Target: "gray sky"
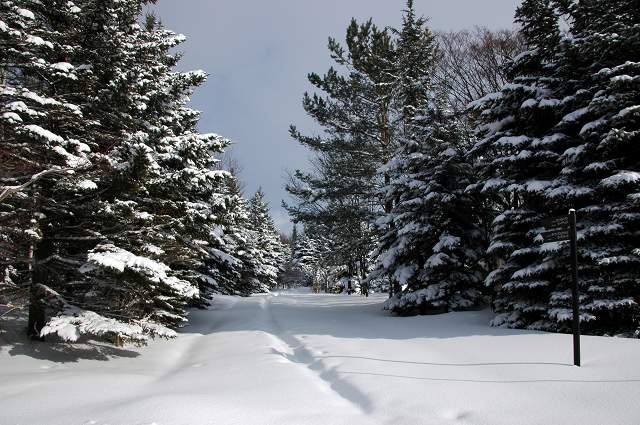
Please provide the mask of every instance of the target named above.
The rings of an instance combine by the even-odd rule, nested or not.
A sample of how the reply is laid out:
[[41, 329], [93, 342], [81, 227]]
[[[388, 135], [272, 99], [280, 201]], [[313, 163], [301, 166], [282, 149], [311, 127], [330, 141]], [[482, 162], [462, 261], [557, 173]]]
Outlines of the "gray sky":
[[[363, 21], [371, 16], [378, 26], [397, 26], [400, 22], [406, 0], [160, 0], [154, 8], [167, 28], [186, 35], [189, 40], [180, 48], [184, 55], [180, 69], [202, 69], [211, 74], [207, 83], [197, 91], [192, 100], [192, 107], [203, 111], [200, 130], [204, 132], [215, 132], [235, 141], [233, 152], [244, 168], [241, 177], [246, 183], [248, 196], [261, 186], [270, 202], [274, 218], [281, 229], [288, 231], [290, 227], [287, 215], [280, 205], [287, 195], [283, 188], [285, 171], [305, 167], [310, 154], [288, 136], [289, 125], [293, 123], [303, 130], [316, 130], [312, 120], [305, 115], [301, 103], [303, 93], [312, 89], [305, 76], [310, 72], [324, 73], [331, 64], [326, 46], [329, 35], [342, 41], [351, 16]], [[454, 30], [484, 26], [495, 29], [512, 27], [513, 15], [519, 0], [415, 0], [416, 9], [422, 15], [430, 17], [431, 27], [436, 30]]]

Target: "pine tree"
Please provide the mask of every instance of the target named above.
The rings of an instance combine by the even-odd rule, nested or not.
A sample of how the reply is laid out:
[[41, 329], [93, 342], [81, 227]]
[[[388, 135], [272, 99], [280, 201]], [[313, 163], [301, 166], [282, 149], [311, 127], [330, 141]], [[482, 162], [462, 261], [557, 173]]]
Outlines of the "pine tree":
[[384, 232], [378, 245], [379, 266], [369, 279], [387, 275], [391, 281], [406, 288], [386, 303], [385, 308], [400, 314], [423, 313], [463, 309], [477, 304], [480, 300], [481, 271], [479, 264], [481, 243], [474, 210], [473, 198], [463, 191], [470, 181], [470, 172], [463, 159], [470, 142], [470, 136], [445, 107], [445, 99], [435, 81], [439, 53], [432, 33], [426, 26], [426, 20], [415, 16], [413, 5], [409, 0], [397, 43], [397, 84], [395, 100], [402, 113], [399, 119], [399, 149], [383, 171], [392, 177], [386, 189], [386, 200], [394, 206], [379, 222]]
[[290, 240], [291, 255], [293, 259], [293, 257], [295, 252], [295, 248], [297, 244], [298, 240], [298, 235], [297, 224], [294, 224]]
[[561, 274], [567, 262], [563, 257], [567, 247], [562, 243], [546, 243], [540, 234], [546, 230], [545, 219], [565, 214], [568, 206], [564, 201], [564, 194], [555, 189], [553, 179], [561, 173], [560, 155], [567, 147], [567, 136], [553, 128], [559, 116], [558, 107], [563, 97], [563, 82], [553, 75], [557, 67], [556, 56], [561, 35], [559, 24], [559, 13], [552, 2], [547, 0], [527, 0], [521, 5], [516, 14], [528, 50], [517, 57], [511, 67], [510, 74], [512, 81], [498, 93], [488, 95], [472, 104], [479, 115], [478, 141], [473, 151], [481, 176], [479, 182], [471, 187], [494, 199], [499, 212], [493, 223], [493, 233], [487, 253], [497, 257], [497, 265], [484, 282], [495, 292], [494, 307], [498, 314], [492, 324], [550, 330], [557, 328], [546, 312], [551, 293], [556, 285], [567, 285], [569, 276]]
[[300, 284], [307, 286], [311, 286], [314, 282], [317, 267], [319, 266], [318, 249], [314, 240], [307, 235], [307, 231], [296, 237], [295, 244], [292, 251], [292, 267], [302, 275]]
[[269, 292], [268, 282], [261, 281], [263, 267], [261, 254], [258, 250], [256, 233], [251, 228], [249, 212], [249, 204], [243, 197], [236, 177], [228, 179], [228, 191], [229, 199], [224, 218], [226, 225], [217, 232], [224, 242], [226, 250], [211, 258], [225, 258], [225, 267], [217, 263], [212, 264], [207, 280], [212, 282], [214, 293], [248, 295], [255, 293]]
[[393, 210], [382, 223], [390, 222], [394, 224], [381, 240], [378, 250], [380, 257], [380, 268], [375, 272], [388, 274], [403, 286], [404, 290], [386, 302], [384, 308], [399, 314], [428, 313], [467, 309], [482, 302], [482, 233], [478, 227], [478, 215], [475, 199], [463, 190], [471, 181], [471, 176], [464, 158], [470, 139], [457, 122], [443, 111], [434, 111], [425, 120], [429, 127], [429, 133], [407, 144], [390, 164], [393, 178], [388, 192], [395, 200]]
[[[563, 11], [571, 18], [570, 36], [561, 41], [557, 76], [567, 89], [561, 104], [562, 117], [554, 128], [568, 137], [568, 146], [559, 159], [564, 167], [554, 182], [555, 190], [563, 193], [566, 203], [576, 209], [579, 220], [580, 305], [583, 331], [598, 333], [632, 332], [639, 327], [638, 315], [640, 262], [633, 252], [640, 244], [640, 194], [640, 152], [637, 141], [640, 128], [640, 111], [638, 107], [640, 88], [640, 66], [637, 62], [640, 52], [640, 2], [631, 0], [617, 0], [605, 2], [591, 1], [569, 2]], [[570, 293], [567, 286], [558, 285], [552, 294], [549, 315], [561, 329], [567, 329], [570, 317]]]
[[379, 190], [385, 182], [377, 173], [377, 169], [387, 161], [393, 152], [394, 135], [390, 85], [394, 48], [389, 31], [377, 28], [370, 20], [361, 25], [353, 19], [346, 33], [346, 49], [334, 39], [329, 39], [329, 51], [338, 68], [332, 68], [323, 76], [313, 73], [309, 75], [309, 81], [325, 96], [304, 94], [303, 107], [324, 129], [324, 135], [311, 137], [302, 134], [294, 127], [290, 128], [292, 137], [315, 152], [315, 173], [296, 172], [287, 188], [297, 201], [297, 205], [287, 207], [295, 221], [316, 226], [327, 230], [326, 237], [335, 241], [333, 263], [344, 267], [353, 278], [365, 275], [369, 271], [368, 255], [373, 246], [373, 221], [387, 206], [382, 201]]
[[[153, 18], [148, 18], [145, 29], [129, 23], [136, 30], [124, 35], [128, 55], [131, 60], [129, 73], [122, 78], [129, 102], [123, 113], [127, 115], [124, 139], [109, 152], [108, 159], [112, 172], [97, 184], [102, 193], [95, 201], [99, 207], [97, 214], [82, 210], [78, 216], [89, 215], [96, 234], [100, 235], [98, 242], [88, 253], [88, 262], [80, 269], [92, 310], [106, 316], [127, 320], [142, 328], [142, 335], [134, 335], [139, 329], [119, 337], [144, 340], [147, 335], [174, 336], [173, 328], [186, 322], [186, 306], [190, 303], [202, 303], [207, 294], [198, 292], [202, 276], [197, 271], [218, 252], [222, 241], [216, 239], [214, 229], [221, 224], [218, 218], [225, 207], [222, 189], [226, 173], [216, 169], [212, 153], [220, 152], [229, 142], [213, 134], [197, 134], [196, 129], [199, 113], [184, 107], [193, 88], [201, 84], [207, 76], [202, 72], [174, 73], [172, 69], [178, 58], [168, 52], [185, 39], [161, 28]], [[74, 308], [64, 308], [56, 322], [78, 324], [81, 314]], [[121, 24], [136, 18], [120, 14]], [[55, 333], [55, 325], [46, 330]]]
[[[17, 192], [6, 205], [8, 227], [15, 228], [20, 221], [31, 223], [22, 251], [2, 255], [10, 263], [33, 252], [30, 332], [37, 336], [55, 333], [70, 341], [84, 333], [121, 342], [125, 340], [144, 342], [151, 336], [175, 336], [174, 328], [185, 322], [187, 304], [203, 304], [211, 289], [202, 282], [206, 266], [221, 275], [241, 263], [227, 252], [232, 248], [219, 235], [229, 203], [224, 187], [229, 174], [218, 169], [213, 156], [230, 142], [217, 135], [196, 132], [199, 113], [184, 107], [193, 88], [201, 84], [206, 76], [202, 71], [181, 73], [172, 71], [180, 56], [170, 52], [185, 39], [163, 29], [152, 15], [143, 25], [138, 23], [144, 0], [105, 1], [88, 0], [80, 2], [55, 2], [45, 5], [33, 1], [32, 10], [22, 9], [7, 1], [2, 5], [16, 30], [0, 28], [12, 56], [3, 61], [2, 75], [10, 78], [3, 87], [3, 109], [18, 106], [22, 110], [3, 113], [3, 132], [19, 134], [23, 143], [14, 146], [3, 137], [3, 151], [14, 157], [22, 175], [36, 175], [30, 188], [36, 204], [25, 203], [26, 197]], [[21, 164], [21, 147], [28, 147], [25, 137], [33, 137], [32, 164]], [[17, 280], [15, 266], [3, 274]], [[72, 174], [48, 173], [67, 168]], [[30, 102], [17, 103], [15, 96], [22, 96]], [[29, 103], [43, 112], [30, 113]], [[45, 313], [53, 317], [44, 328]]]
[[286, 247], [282, 244], [274, 223], [269, 213], [269, 207], [265, 199], [264, 194], [260, 188], [250, 200], [249, 213], [249, 219], [250, 229], [255, 233], [256, 249], [256, 254], [261, 265], [259, 272], [258, 280], [270, 288], [276, 288], [278, 283], [279, 275], [283, 272], [287, 259], [287, 254]]
[[46, 263], [51, 261], [54, 252], [48, 240], [51, 225], [49, 217], [51, 212], [61, 208], [55, 199], [58, 186], [77, 183], [83, 169], [89, 166], [88, 155], [90, 151], [84, 132], [86, 124], [80, 105], [83, 91], [76, 89], [88, 83], [86, 73], [79, 68], [81, 51], [72, 37], [79, 22], [78, 7], [72, 2], [56, 2], [46, 5], [36, 2], [21, 2], [7, 1], [0, 5], [2, 20], [0, 27], [0, 41], [2, 48], [0, 55], [0, 130], [2, 137], [0, 149], [3, 164], [1, 177], [3, 186], [0, 196], [2, 204], [2, 262], [11, 264], [21, 283], [29, 285], [30, 303], [28, 333], [37, 338], [45, 320], [44, 301], [50, 276]]
[[336, 271], [344, 270], [344, 266], [341, 260], [336, 261], [334, 253], [335, 241], [329, 237], [332, 232], [322, 225], [307, 224], [304, 229], [304, 234], [298, 239], [301, 239], [296, 250], [295, 263], [303, 272], [307, 274], [310, 284], [318, 291], [323, 290], [327, 293], [330, 289], [331, 285], [335, 284], [336, 275]]
[[[493, 324], [561, 331], [570, 330], [570, 276], [567, 242], [545, 242], [542, 232], [546, 229], [546, 219], [565, 215], [569, 208], [577, 208], [579, 217], [580, 307], [584, 330], [597, 333], [630, 332], [636, 328], [638, 286], [634, 283], [639, 264], [633, 252], [637, 244], [637, 206], [634, 195], [638, 188], [636, 152], [630, 142], [637, 129], [637, 118], [633, 113], [638, 90], [633, 77], [637, 71], [631, 59], [638, 49], [637, 14], [633, 2], [580, 2], [531, 0], [523, 3], [518, 12], [523, 34], [530, 50], [516, 59], [512, 69], [514, 80], [500, 92], [478, 102], [482, 124], [480, 131], [484, 138], [476, 147], [487, 178], [480, 183], [485, 192], [498, 192], [507, 203], [495, 222], [495, 231], [489, 251], [502, 259], [486, 281], [497, 290], [495, 305], [499, 314]], [[568, 35], [563, 37], [558, 21], [562, 18], [569, 22]]]
[[[145, 192], [150, 170], [157, 162], [152, 148], [145, 144], [151, 139], [143, 124], [155, 122], [152, 99], [142, 94], [141, 81], [148, 76], [142, 70], [159, 51], [142, 52], [143, 42], [152, 46], [151, 28], [143, 29], [135, 22], [141, 10], [141, 1], [87, 3], [80, 10], [81, 30], [75, 37], [81, 44], [91, 83], [84, 87], [87, 101], [80, 105], [91, 125], [87, 132], [97, 153], [91, 158], [98, 166], [86, 173], [80, 187], [62, 187], [58, 194], [58, 203], [64, 207], [48, 214], [50, 232], [40, 243], [56, 255], [47, 266], [51, 280], [47, 286], [52, 298], [48, 305], [54, 317], [43, 330], [42, 334], [56, 333], [66, 339], [73, 340], [83, 333], [118, 340], [146, 341], [148, 335], [174, 336], [173, 332], [159, 323], [175, 325], [180, 323], [181, 308], [172, 304], [172, 299], [193, 297], [196, 293], [187, 282], [173, 275], [167, 265], [153, 257], [165, 252], [161, 247], [150, 245], [153, 251], [144, 253], [141, 235], [146, 234], [140, 229], [151, 216], [140, 205], [140, 193]], [[97, 67], [105, 57], [116, 59], [104, 68]], [[84, 37], [91, 31], [96, 37]]]

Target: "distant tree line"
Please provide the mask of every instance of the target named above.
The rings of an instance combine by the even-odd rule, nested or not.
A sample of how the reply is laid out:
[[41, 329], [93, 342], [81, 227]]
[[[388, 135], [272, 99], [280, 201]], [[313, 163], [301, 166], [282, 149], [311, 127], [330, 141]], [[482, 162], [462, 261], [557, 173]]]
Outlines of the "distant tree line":
[[550, 219], [565, 216], [570, 208], [577, 209], [582, 328], [591, 333], [638, 335], [640, 286], [640, 6], [636, 0], [524, 0], [517, 10], [515, 31], [492, 31], [481, 28], [471, 31], [434, 33], [408, 0], [400, 28], [379, 28], [370, 20], [361, 24], [353, 20], [347, 29], [345, 45], [329, 38], [328, 48], [335, 65], [323, 74], [310, 73], [309, 80], [318, 92], [304, 95], [303, 108], [324, 130], [310, 136], [291, 126], [291, 137], [314, 152], [310, 170], [293, 172], [286, 187], [295, 201], [285, 207], [304, 231], [292, 249], [296, 265], [317, 285], [324, 272], [337, 290], [388, 289], [390, 297], [384, 308], [398, 314], [426, 314], [474, 308], [490, 302], [496, 313], [493, 325], [563, 332], [571, 329], [569, 243], [543, 240]]

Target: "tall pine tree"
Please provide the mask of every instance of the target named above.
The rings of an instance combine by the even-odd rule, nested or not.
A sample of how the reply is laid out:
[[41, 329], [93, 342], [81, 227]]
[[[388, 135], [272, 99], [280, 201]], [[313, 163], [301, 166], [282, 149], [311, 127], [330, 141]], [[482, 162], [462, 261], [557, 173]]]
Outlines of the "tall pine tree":
[[386, 201], [394, 207], [378, 222], [385, 231], [378, 245], [379, 265], [372, 277], [385, 275], [404, 288], [385, 304], [385, 308], [400, 314], [423, 313], [463, 309], [477, 304], [480, 300], [481, 269], [479, 265], [481, 242], [474, 209], [473, 198], [463, 191], [470, 181], [469, 168], [463, 159], [470, 142], [469, 135], [446, 108], [445, 96], [436, 84], [436, 76], [439, 54], [434, 35], [426, 25], [426, 20], [415, 16], [412, 1], [408, 1], [402, 28], [398, 33], [395, 101], [402, 112], [399, 118], [399, 146], [394, 157], [382, 171], [392, 177], [386, 189]]
[[[640, 297], [640, 261], [632, 252], [640, 245], [640, 148], [637, 142], [640, 131], [640, 63], [640, 5], [639, 1], [619, 0], [604, 2], [588, 1], [564, 2], [564, 12], [571, 17], [570, 36], [561, 41], [557, 76], [567, 88], [560, 109], [562, 116], [555, 128], [568, 136], [569, 145], [559, 158], [563, 167], [561, 173], [555, 180], [556, 191], [562, 191], [567, 204], [577, 209], [579, 232], [580, 291], [583, 328], [588, 332], [603, 333], [630, 332], [637, 329]], [[565, 328], [570, 312], [569, 291], [560, 285], [552, 294], [549, 316]]]
[[[547, 230], [547, 219], [566, 215], [569, 208], [576, 208], [579, 219], [580, 307], [584, 330], [598, 333], [629, 332], [637, 328], [638, 260], [633, 252], [637, 245], [637, 211], [638, 165], [632, 140], [636, 137], [638, 121], [634, 109], [638, 100], [637, 67], [632, 60], [638, 49], [637, 2], [558, 1], [530, 0], [522, 3], [517, 15], [529, 50], [516, 59], [512, 67], [513, 82], [500, 91], [476, 103], [482, 123], [479, 128], [482, 139], [474, 148], [485, 176], [478, 187], [486, 193], [497, 193], [504, 201], [502, 212], [496, 219], [490, 252], [500, 257], [498, 266], [489, 276], [486, 282], [496, 290], [495, 307], [499, 314], [493, 324], [563, 331], [570, 330], [570, 275], [567, 242], [546, 242], [542, 231]], [[560, 28], [560, 20], [570, 23], [565, 36]]]

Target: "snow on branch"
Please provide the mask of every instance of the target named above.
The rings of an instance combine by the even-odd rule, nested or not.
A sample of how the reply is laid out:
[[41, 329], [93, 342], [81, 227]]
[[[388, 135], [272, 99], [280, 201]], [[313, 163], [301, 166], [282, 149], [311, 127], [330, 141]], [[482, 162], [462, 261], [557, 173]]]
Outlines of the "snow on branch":
[[188, 282], [169, 275], [170, 267], [165, 264], [152, 259], [136, 255], [128, 251], [111, 244], [103, 244], [95, 248], [88, 256], [89, 263], [80, 270], [84, 272], [89, 272], [99, 267], [112, 270], [118, 273], [123, 273], [127, 270], [137, 273], [144, 276], [151, 281], [157, 283], [161, 283], [169, 287], [175, 293], [179, 296], [187, 298], [193, 298], [199, 296], [199, 289]]
[[38, 181], [50, 175], [60, 174], [64, 174], [74, 170], [71, 168], [53, 168], [42, 171], [31, 176], [29, 180], [24, 183], [20, 185], [8, 186], [0, 186], [0, 203], [14, 194], [20, 192], [24, 190]]
[[56, 334], [65, 341], [74, 342], [78, 340], [82, 334], [97, 336], [117, 335], [139, 343], [146, 342], [148, 338], [144, 333], [143, 328], [135, 323], [131, 324], [126, 323], [102, 316], [94, 312], [73, 308], [69, 308], [60, 315], [51, 319], [41, 331], [41, 336]]
[[40, 285], [40, 289], [47, 297], [59, 304], [62, 309], [59, 314], [51, 319], [42, 329], [40, 333], [42, 337], [55, 334], [65, 341], [70, 342], [76, 342], [83, 335], [88, 335], [96, 337], [109, 337], [115, 340], [127, 341], [139, 344], [146, 344], [150, 337], [175, 338], [178, 334], [173, 330], [163, 325], [144, 318], [137, 320], [130, 319], [120, 320], [104, 316], [95, 312], [79, 308], [66, 302], [62, 296], [54, 290], [44, 285]]

